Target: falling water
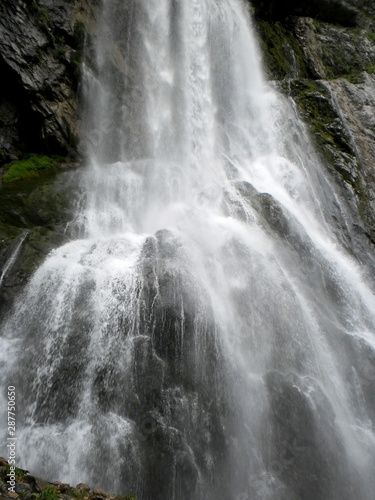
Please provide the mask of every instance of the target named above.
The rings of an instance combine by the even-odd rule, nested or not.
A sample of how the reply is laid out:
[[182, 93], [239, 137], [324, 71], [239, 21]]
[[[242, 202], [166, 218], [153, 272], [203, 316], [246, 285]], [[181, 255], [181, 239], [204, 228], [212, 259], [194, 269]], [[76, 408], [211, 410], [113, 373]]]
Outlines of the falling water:
[[82, 178], [84, 195], [74, 223], [81, 237], [52, 252], [31, 280], [3, 327], [2, 370], [7, 381], [17, 387], [19, 463], [38, 475], [72, 483], [84, 481], [114, 492], [131, 492], [141, 500], [370, 499], [375, 487], [374, 385], [375, 377], [375, 307], [373, 262], [352, 233], [352, 215], [313, 149], [291, 104], [264, 81], [248, 11], [242, 0], [131, 0], [127, 2], [103, 0], [94, 60], [84, 65], [88, 159]]
[[24, 241], [28, 235], [29, 231], [27, 230], [23, 230], [20, 235], [16, 237], [10, 249], [10, 254], [8, 258], [5, 263], [0, 275], [0, 287], [2, 286], [3, 282], [7, 275], [7, 274], [12, 268], [16, 261], [19, 254]]

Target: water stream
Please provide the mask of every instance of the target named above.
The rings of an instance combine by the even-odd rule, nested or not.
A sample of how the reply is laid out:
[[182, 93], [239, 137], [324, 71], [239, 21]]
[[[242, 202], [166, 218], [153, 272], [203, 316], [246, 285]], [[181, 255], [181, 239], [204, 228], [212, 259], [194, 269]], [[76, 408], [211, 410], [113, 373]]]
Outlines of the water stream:
[[113, 492], [130, 493], [142, 500], [295, 500], [369, 500], [375, 489], [374, 383], [375, 379], [375, 300], [372, 256], [356, 255], [356, 237], [351, 231], [353, 216], [314, 150], [292, 104], [265, 81], [247, 6], [240, 0], [103, 0], [95, 47], [95, 61], [86, 61], [84, 73], [88, 162], [81, 179], [84, 194], [74, 222], [81, 236], [51, 253], [33, 277], [4, 324], [0, 360], [3, 379], [16, 386], [18, 402], [18, 455], [25, 468], [47, 478], [71, 483], [86, 482]]

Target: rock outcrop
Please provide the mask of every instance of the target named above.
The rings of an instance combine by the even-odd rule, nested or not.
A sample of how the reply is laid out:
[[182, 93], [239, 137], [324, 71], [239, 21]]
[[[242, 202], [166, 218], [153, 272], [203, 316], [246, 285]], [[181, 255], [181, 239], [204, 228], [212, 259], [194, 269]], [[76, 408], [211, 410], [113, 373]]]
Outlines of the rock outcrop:
[[[0, 315], [9, 309], [15, 296], [50, 250], [61, 245], [70, 238], [69, 223], [73, 218], [74, 202], [79, 196], [77, 177], [80, 153], [78, 145], [82, 136], [79, 90], [80, 68], [84, 43], [90, 60], [90, 39], [95, 28], [97, 0], [2, 0], [0, 8], [0, 69], [2, 77], [0, 100], [0, 179], [10, 168], [9, 162], [18, 160], [32, 153], [58, 154], [50, 170], [0, 185]], [[328, 174], [335, 179], [353, 212], [359, 235], [372, 250], [375, 243], [375, 8], [372, 0], [312, 0], [306, 5], [298, 1], [252, 0], [252, 5], [268, 77], [295, 105], [320, 153]], [[161, 339], [159, 348], [171, 366], [170, 377], [175, 377], [172, 355], [175, 346], [168, 346], [168, 339], [175, 334], [179, 311], [170, 310], [169, 297], [162, 289], [160, 303], [155, 301], [156, 293], [151, 282], [144, 299], [155, 304], [160, 318], [172, 318]], [[90, 500], [103, 500], [108, 497], [104, 492], [84, 490], [77, 495], [70, 486], [53, 483], [44, 485], [60, 499], [83, 498]], [[265, 194], [256, 199], [264, 218], [274, 230], [285, 231], [286, 224]], [[144, 408], [144, 417], [137, 423], [141, 429], [147, 426], [147, 439], [157, 439], [163, 430], [149, 407]], [[293, 390], [292, 381], [286, 379], [277, 390], [274, 406], [280, 409]], [[144, 454], [156, 470], [168, 471], [168, 464], [162, 456], [166, 450], [160, 448], [160, 455]], [[165, 253], [160, 260], [168, 263], [168, 233], [158, 233], [158, 243]], [[149, 354], [148, 343], [142, 338], [136, 347], [139, 359], [146, 359]], [[28, 484], [24, 498], [43, 492], [22, 477], [22, 484]], [[118, 66], [120, 72], [125, 70], [114, 45], [110, 63]], [[180, 463], [187, 469], [191, 467], [186, 450], [181, 448]], [[147, 403], [155, 391], [150, 383], [144, 396]], [[310, 416], [301, 401], [300, 419]], [[281, 442], [287, 430], [280, 428], [275, 414], [275, 425], [280, 431]], [[0, 498], [8, 498], [4, 486], [0, 480]], [[114, 404], [107, 390], [108, 400], [102, 400], [109, 408]], [[105, 389], [105, 375], [98, 382], [98, 387]], [[0, 462], [0, 472], [4, 475], [6, 464]], [[269, 386], [276, 384], [271, 374], [268, 381]], [[152, 359], [155, 370], [159, 369], [157, 359]], [[186, 318], [190, 321], [193, 314], [186, 310]], [[145, 265], [145, 276], [152, 275]], [[145, 376], [140, 364], [139, 377]], [[192, 311], [196, 305], [188, 304]]]
[[[271, 10], [276, 2], [254, 2], [257, 28], [269, 78], [277, 82], [280, 89], [297, 104], [300, 115], [308, 127], [330, 175], [334, 177], [343, 190], [343, 194], [358, 216], [358, 231], [367, 235], [370, 245], [375, 242], [375, 126], [374, 118], [375, 105], [375, 15], [373, 3], [359, 0], [348, 2], [332, 0], [315, 0], [307, 8], [289, 1], [282, 12]], [[341, 16], [340, 12], [351, 13], [352, 23]], [[337, 7], [337, 16], [332, 20], [330, 16], [331, 8]]]
[[[67, 180], [72, 178], [74, 169], [79, 166], [79, 147], [81, 132], [80, 82], [84, 43], [89, 48], [91, 34], [95, 29], [97, 1], [93, 0], [2, 0], [0, 9], [0, 179], [0, 314], [9, 309], [13, 297], [50, 250], [67, 240], [66, 224], [72, 217], [70, 201], [74, 198], [75, 183]], [[47, 172], [26, 172], [23, 178], [6, 183], [3, 175], [19, 160], [27, 159], [31, 153], [61, 156], [49, 159], [53, 167]]]
[[25, 500], [90, 500], [136, 500], [130, 494], [124, 495], [118, 495], [110, 494], [101, 489], [91, 489], [89, 485], [81, 483], [73, 487], [69, 484], [58, 482], [50, 482], [40, 478], [31, 475], [28, 471], [15, 467], [12, 471], [9, 464], [4, 458], [0, 458], [0, 500], [16, 499]]
[[83, 46], [86, 34], [92, 27], [95, 22], [94, 7], [85, 1], [39, 0], [3, 0], [0, 7], [0, 66], [1, 80], [0, 107], [0, 164], [19, 158], [23, 152], [40, 152], [76, 156], [80, 133], [79, 80]]

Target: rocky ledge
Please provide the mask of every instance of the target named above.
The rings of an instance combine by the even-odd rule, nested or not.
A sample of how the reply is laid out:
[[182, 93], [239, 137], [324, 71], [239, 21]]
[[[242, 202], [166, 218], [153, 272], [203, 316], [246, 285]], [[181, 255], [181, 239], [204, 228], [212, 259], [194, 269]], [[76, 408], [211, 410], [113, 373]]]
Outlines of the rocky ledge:
[[[96, 489], [92, 490], [88, 484], [81, 483], [74, 487], [70, 485], [59, 482], [49, 482], [29, 474], [27, 470], [16, 468], [13, 469], [4, 458], [0, 458], [0, 500], [6, 499], [35, 500], [137, 500], [129, 494], [125, 495], [119, 495], [109, 494], [101, 489]], [[14, 473], [14, 475], [9, 474]]]

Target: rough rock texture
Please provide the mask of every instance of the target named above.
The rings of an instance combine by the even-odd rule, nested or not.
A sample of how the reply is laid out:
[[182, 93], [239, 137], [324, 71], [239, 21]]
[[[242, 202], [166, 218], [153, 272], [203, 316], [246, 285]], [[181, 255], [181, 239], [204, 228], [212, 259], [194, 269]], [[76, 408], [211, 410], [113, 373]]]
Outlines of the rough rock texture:
[[[291, 2], [287, 3], [282, 15], [274, 10], [270, 16], [272, 2], [255, 2], [256, 24], [265, 61], [265, 68], [270, 79], [276, 80], [280, 88], [297, 103], [300, 114], [310, 129], [312, 138], [320, 151], [329, 172], [334, 175], [341, 186], [345, 197], [359, 216], [358, 230], [366, 234], [370, 242], [375, 242], [375, 125], [374, 117], [375, 91], [375, 16], [373, 3], [359, 0], [344, 2], [316, 0], [308, 7], [299, 6]], [[340, 8], [353, 14], [353, 24], [342, 17]], [[330, 18], [330, 5], [336, 5], [338, 14], [334, 20]], [[314, 17], [300, 17], [299, 13], [307, 13]]]
[[0, 500], [12, 499], [29, 500], [78, 500], [136, 500], [130, 494], [121, 496], [107, 493], [101, 489], [91, 489], [89, 485], [81, 483], [73, 487], [71, 485], [59, 482], [49, 482], [31, 475], [26, 470], [15, 468], [15, 483], [14, 490], [10, 491], [8, 481], [12, 480], [9, 475], [11, 471], [8, 463], [5, 459], [0, 457]]
[[50, 251], [68, 241], [70, 236], [68, 223], [73, 219], [73, 199], [77, 192], [76, 169], [79, 164], [57, 162], [52, 169], [36, 177], [22, 179], [0, 187], [0, 317], [10, 309], [15, 295], [25, 283]]
[[[328, 174], [334, 176], [353, 209], [358, 215], [358, 232], [366, 235], [370, 247], [375, 241], [375, 8], [373, 0], [311, 0], [308, 4], [294, 0], [253, 0], [252, 5], [256, 15], [256, 24], [269, 78], [276, 81], [279, 88], [296, 103], [299, 113], [306, 123], [326, 165]], [[2, 0], [0, 7], [0, 166], [29, 152], [43, 152], [76, 156], [80, 132], [79, 89], [79, 69], [84, 38], [90, 55], [90, 35], [95, 28], [97, 2], [93, 0]], [[0, 187], [0, 315], [8, 310], [13, 298], [48, 252], [66, 241], [69, 236], [66, 225], [72, 220], [76, 186], [75, 164], [61, 162], [54, 169], [35, 178], [22, 180]], [[296, 400], [293, 391], [293, 380], [282, 380], [276, 388], [275, 378], [270, 374], [267, 383], [275, 388], [275, 443], [288, 438], [289, 428], [283, 428], [285, 408]], [[137, 423], [141, 430], [147, 428], [144, 450], [151, 448], [148, 444], [168, 428], [154, 423], [167, 417], [158, 413], [153, 415], [148, 405], [155, 388], [146, 386], [144, 418]], [[178, 325], [178, 312], [171, 310], [166, 291], [157, 305], [160, 318], [171, 318], [157, 347], [167, 360], [174, 351], [167, 341]], [[328, 469], [330, 477], [339, 477], [342, 472], [335, 469], [335, 457], [315, 456], [306, 453], [302, 459]], [[47, 484], [54, 488], [57, 498], [77, 498], [104, 499], [106, 494], [99, 491], [79, 496], [62, 486]], [[300, 399], [295, 418], [305, 422], [306, 435], [310, 434], [314, 423], [306, 403]], [[165, 450], [161, 448], [156, 456], [145, 452], [145, 460], [152, 462], [154, 468], [169, 473], [169, 464], [162, 456]], [[264, 217], [270, 219], [270, 226], [277, 231], [278, 227], [270, 215], [274, 208], [265, 195], [257, 201]], [[108, 60], [122, 71], [121, 53], [115, 45]], [[142, 341], [136, 347], [140, 359], [146, 359], [149, 354], [147, 341]], [[159, 233], [158, 240], [167, 260], [168, 235]], [[151, 282], [144, 302], [155, 300], [155, 292]], [[103, 403], [110, 408], [117, 401], [107, 392]], [[190, 467], [185, 451], [181, 446], [180, 463]], [[106, 380], [103, 374], [97, 386], [104, 391]], [[324, 496], [326, 485], [314, 494]], [[298, 477], [300, 461], [293, 464]], [[174, 377], [174, 365], [171, 361], [170, 378]], [[148, 360], [156, 370], [158, 366], [156, 360]], [[145, 376], [139, 364], [139, 376]], [[146, 276], [150, 273], [146, 266], [144, 270]], [[285, 232], [285, 224], [279, 230]]]
[[374, 6], [372, 0], [311, 0], [308, 2], [301, 2], [298, 0], [286, 0], [282, 3], [277, 0], [252, 0], [251, 3], [257, 16], [269, 20], [284, 20], [290, 16], [294, 16], [313, 17], [322, 21], [329, 22], [346, 26], [355, 26], [362, 23], [366, 19], [369, 14], [374, 16]]
[[85, 35], [92, 27], [94, 22], [94, 13], [88, 2], [83, 1], [41, 0], [2, 0], [0, 7], [0, 71], [1, 75], [0, 108], [0, 164], [19, 157], [25, 151], [40, 151], [75, 156], [80, 132], [78, 96], [79, 68]]
[[[79, 145], [81, 133], [81, 114], [80, 97], [81, 66], [84, 43], [89, 49], [91, 34], [95, 30], [97, 0], [3, 0], [0, 4], [0, 212], [0, 316], [8, 310], [14, 296], [49, 251], [67, 241], [66, 225], [72, 217], [71, 204], [75, 190], [75, 183], [68, 180], [74, 177], [72, 171], [80, 164], [71, 160], [79, 156]], [[67, 159], [59, 158], [50, 172], [6, 184], [1, 181], [10, 166], [9, 162], [27, 157], [29, 153], [60, 154]]]

